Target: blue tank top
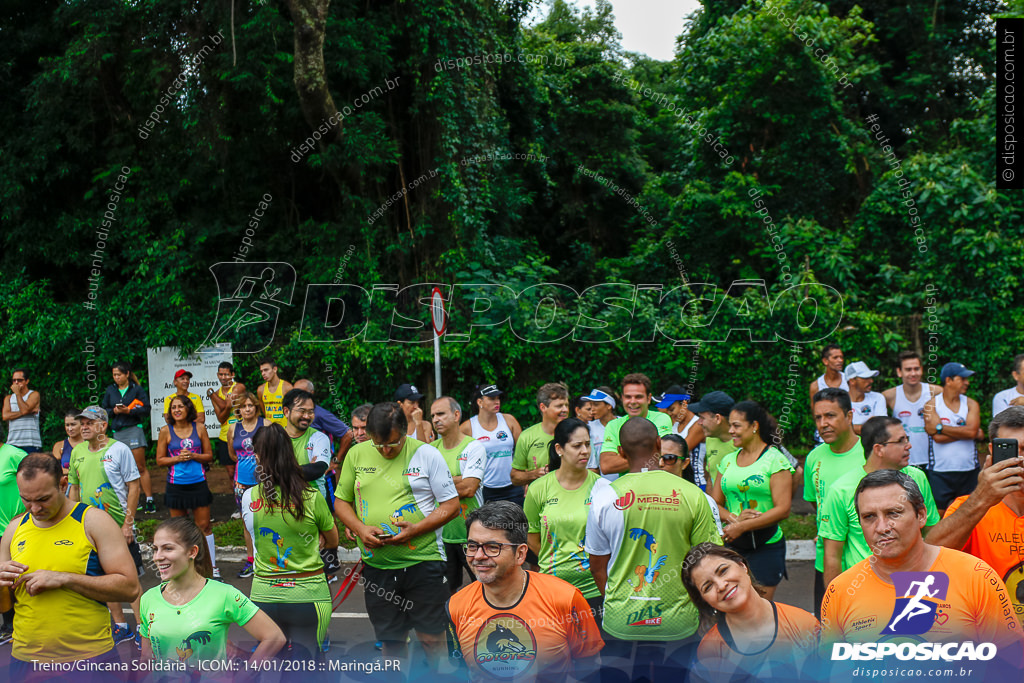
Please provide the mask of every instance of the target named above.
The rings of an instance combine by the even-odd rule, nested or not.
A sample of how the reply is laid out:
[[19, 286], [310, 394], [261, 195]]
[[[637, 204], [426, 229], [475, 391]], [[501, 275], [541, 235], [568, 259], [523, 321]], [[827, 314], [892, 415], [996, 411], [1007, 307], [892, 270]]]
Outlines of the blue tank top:
[[256, 460], [252, 445], [253, 439], [257, 431], [269, 423], [263, 418], [258, 416], [256, 427], [250, 432], [245, 431], [241, 421], [235, 423], [235, 429], [233, 441], [233, 447], [237, 458], [236, 471], [236, 482], [246, 486], [254, 486], [258, 483], [256, 477]]
[[[205, 473], [201, 463], [194, 460], [172, 465], [168, 473], [168, 482], [172, 484], [194, 484], [205, 480]], [[180, 455], [183, 449], [195, 453], [201, 452], [202, 445], [195, 422], [193, 422], [191, 435], [180, 439], [175, 432], [173, 426], [168, 426], [170, 439], [168, 446], [168, 456], [173, 457]]]
[[61, 465], [63, 469], [68, 470], [70, 463], [70, 459], [73, 448], [70, 443], [69, 439], [65, 438], [63, 442], [61, 457]]

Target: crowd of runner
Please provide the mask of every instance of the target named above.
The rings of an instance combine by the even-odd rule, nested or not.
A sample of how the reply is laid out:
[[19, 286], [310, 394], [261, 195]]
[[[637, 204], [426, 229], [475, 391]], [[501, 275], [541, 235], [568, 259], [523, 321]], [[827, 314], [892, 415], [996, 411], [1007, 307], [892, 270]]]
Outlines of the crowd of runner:
[[[820, 678], [833, 643], [874, 643], [908, 633], [929, 642], [994, 643], [1000, 662], [1020, 666], [1024, 599], [1024, 353], [1013, 359], [1015, 386], [996, 394], [987, 433], [982, 428], [978, 402], [967, 395], [973, 371], [954, 361], [942, 367], [939, 385], [923, 383], [920, 356], [901, 352], [895, 370], [901, 383], [882, 392], [872, 391], [877, 371], [831, 344], [822, 351], [823, 374], [808, 386], [817, 445], [800, 461], [786, 450], [775, 418], [760, 402], [709, 390], [696, 401], [678, 384], [655, 396], [650, 378], [638, 372], [575, 396], [561, 383], [546, 383], [536, 391], [536, 416], [502, 413], [502, 389], [480, 384], [467, 403], [443, 395], [428, 405], [415, 385], [403, 384], [384, 402], [360, 405], [343, 420], [316, 402], [312, 381], [285, 382], [272, 359], [259, 364], [262, 380], [254, 392], [237, 380], [230, 362], [217, 368], [221, 387], [202, 396], [190, 392], [191, 372], [176, 371], [155, 447], [155, 464], [167, 471], [163, 499], [158, 501], [146, 463], [149, 398], [127, 363], [116, 364], [101, 403], [65, 413], [65, 437], [46, 450], [40, 434], [41, 399], [24, 368], [13, 371], [11, 394], [2, 400], [8, 438], [0, 447], [0, 580], [1, 644], [11, 643], [11, 680], [52, 680], [38, 663], [88, 662], [101, 669], [122, 663], [115, 644], [132, 640], [153, 671], [186, 671], [200, 661], [240, 658], [255, 666], [270, 659], [323, 662], [342, 537], [358, 546], [366, 608], [382, 658], [406, 660], [413, 630], [430, 673], [455, 666], [475, 679], [565, 678], [615, 680], [678, 680], [685, 670], [695, 680]], [[816, 512], [814, 614], [773, 600], [786, 574], [786, 541], [782, 528], [798, 490]], [[209, 471], [223, 466], [233, 484], [235, 518], [243, 519], [247, 559], [238, 577], [252, 579], [249, 595], [221, 581], [211, 521]], [[153, 533], [151, 566], [161, 583], [143, 594], [138, 579], [146, 571], [135, 530], [136, 516], [157, 513], [159, 503], [171, 514]], [[244, 652], [228, 640], [229, 625], [239, 624], [256, 642]], [[206, 400], [221, 426], [215, 435], [206, 431]]]

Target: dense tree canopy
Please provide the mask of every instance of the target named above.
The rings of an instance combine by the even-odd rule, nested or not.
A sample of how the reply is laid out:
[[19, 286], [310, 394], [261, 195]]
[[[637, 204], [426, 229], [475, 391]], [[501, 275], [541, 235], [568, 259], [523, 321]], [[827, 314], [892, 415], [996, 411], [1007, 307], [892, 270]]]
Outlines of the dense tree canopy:
[[[1024, 237], [1021, 194], [994, 189], [994, 13], [1008, 9], [994, 0], [945, 3], [834, 2], [734, 0], [709, 4], [681, 27], [675, 60], [660, 63], [622, 49], [607, 1], [588, 11], [553, 0], [538, 23], [525, 24], [535, 0], [349, 3], [318, 0], [270, 0], [261, 3], [91, 0], [8, 3], [0, 16], [0, 123], [7, 132], [0, 168], [2, 365], [35, 367], [33, 385], [49, 396], [46, 424], [52, 429], [62, 408], [86, 401], [85, 368], [127, 358], [142, 370], [147, 346], [199, 347], [214, 325], [219, 295], [209, 268], [221, 261], [290, 262], [299, 280], [270, 348], [288, 377], [335, 378], [331, 408], [345, 414], [357, 401], [386, 399], [403, 380], [432, 386], [432, 349], [429, 343], [428, 329], [395, 332], [386, 290], [366, 299], [367, 333], [338, 343], [304, 343], [300, 329], [306, 286], [315, 283], [460, 285], [452, 322], [513, 320], [443, 344], [445, 390], [462, 397], [485, 378], [509, 388], [509, 409], [531, 422], [533, 389], [544, 380], [564, 380], [577, 393], [643, 370], [658, 386], [692, 383], [695, 395], [720, 387], [780, 411], [787, 380], [801, 388], [821, 370], [817, 352], [828, 338], [883, 372], [875, 387], [894, 383], [894, 356], [905, 347], [923, 352], [929, 378], [949, 359], [979, 371], [972, 393], [981, 398], [1009, 385], [1010, 359], [1020, 350]], [[426, 322], [425, 287], [392, 298], [401, 316]], [[490, 286], [490, 292], [525, 292], [517, 301], [496, 295], [489, 317], [472, 313], [472, 297]], [[805, 443], [810, 427], [804, 398], [794, 407], [802, 424], [786, 438]], [[255, 376], [255, 356], [237, 356], [243, 376]], [[631, 286], [661, 282], [661, 294]], [[96, 345], [95, 358], [81, 352], [87, 339]], [[797, 355], [800, 375], [787, 370]]]

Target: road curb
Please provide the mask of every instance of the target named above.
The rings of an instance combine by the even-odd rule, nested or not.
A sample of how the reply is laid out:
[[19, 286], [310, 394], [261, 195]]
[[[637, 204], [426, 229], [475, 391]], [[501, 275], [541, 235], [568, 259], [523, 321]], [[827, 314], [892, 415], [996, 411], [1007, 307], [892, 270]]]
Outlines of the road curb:
[[812, 561], [816, 559], [815, 544], [815, 540], [787, 540], [786, 553], [786, 561]]

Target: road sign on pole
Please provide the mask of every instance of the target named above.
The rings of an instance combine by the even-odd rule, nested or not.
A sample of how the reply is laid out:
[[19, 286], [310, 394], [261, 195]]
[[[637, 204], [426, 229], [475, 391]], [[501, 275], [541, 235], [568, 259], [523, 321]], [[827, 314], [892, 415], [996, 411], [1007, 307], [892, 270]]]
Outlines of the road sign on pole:
[[439, 339], [446, 329], [447, 321], [447, 317], [444, 305], [444, 300], [440, 289], [436, 287], [432, 290], [431, 299], [431, 315], [434, 332], [434, 337], [435, 383], [437, 396], [443, 395], [441, 383], [440, 348]]

